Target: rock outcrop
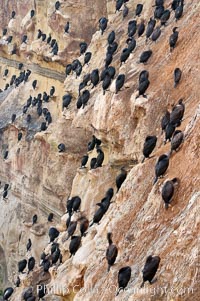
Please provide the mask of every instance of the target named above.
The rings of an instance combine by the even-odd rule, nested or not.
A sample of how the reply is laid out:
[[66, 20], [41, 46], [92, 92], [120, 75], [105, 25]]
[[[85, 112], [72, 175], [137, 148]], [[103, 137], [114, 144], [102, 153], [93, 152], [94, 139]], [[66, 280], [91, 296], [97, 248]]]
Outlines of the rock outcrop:
[[[55, 1], [12, 1], [1, 2], [0, 28], [8, 28], [8, 33], [0, 39], [0, 138], [0, 189], [1, 199], [0, 222], [0, 290], [9, 285], [14, 286], [17, 276], [17, 262], [23, 258], [36, 257], [36, 266], [34, 271], [20, 276], [21, 284], [14, 292], [10, 300], [22, 300], [22, 292], [32, 286], [35, 294], [39, 284], [47, 283], [48, 293], [44, 300], [72, 300], [76, 301], [100, 299], [105, 301], [118, 300], [140, 301], [159, 300], [176, 301], [199, 300], [199, 253], [200, 163], [199, 156], [200, 134], [200, 111], [198, 86], [200, 82], [198, 74], [200, 41], [198, 28], [200, 11], [200, 4], [195, 0], [185, 3], [183, 16], [177, 23], [179, 37], [176, 48], [170, 53], [169, 38], [176, 23], [173, 11], [166, 26], [161, 28], [161, 36], [157, 42], [147, 41], [145, 35], [136, 38], [137, 46], [124, 65], [120, 66], [120, 54], [126, 46], [128, 22], [135, 18], [135, 8], [138, 1], [128, 0], [129, 14], [123, 21], [121, 12], [115, 13], [115, 1], [72, 1], [68, 0], [62, 1], [60, 10], [55, 12]], [[86, 236], [82, 238], [80, 247], [75, 255], [70, 258], [69, 248], [70, 240], [67, 240], [66, 223], [68, 216], [66, 212], [66, 200], [76, 195], [81, 198], [80, 212], [74, 213], [72, 220], [78, 220], [82, 213], [91, 221], [100, 201], [111, 186], [114, 190], [114, 196], [108, 210], [100, 222], [90, 227]], [[164, 178], [153, 185], [155, 164], [159, 156], [170, 152], [170, 143], [163, 144], [165, 134], [161, 134], [161, 119], [167, 108], [170, 112], [181, 97], [185, 105], [185, 113], [179, 129], [184, 132], [184, 141], [179, 150], [171, 154], [169, 167]], [[104, 69], [108, 34], [115, 29], [118, 48], [111, 63], [116, 69], [116, 76], [108, 90], [103, 96], [102, 82], [92, 89], [89, 85], [90, 98], [85, 108], [77, 109], [78, 91], [80, 83], [85, 75], [97, 68], [101, 71]], [[61, 232], [57, 239], [62, 255], [62, 263], [54, 266], [44, 275], [39, 265], [41, 252], [45, 249], [46, 254], [50, 252], [48, 229], [53, 225]], [[37, 97], [38, 93], [49, 92], [53, 85], [55, 89], [55, 95], [41, 105], [51, 113], [52, 119], [46, 131], [40, 131], [41, 122], [45, 121], [44, 115], [38, 117], [36, 107], [30, 106], [27, 113], [22, 112], [29, 96]], [[158, 281], [141, 289], [142, 271], [147, 255], [160, 255], [161, 261], [157, 274]], [[92, 134], [102, 141], [101, 147], [105, 156], [102, 167], [90, 170], [90, 159], [97, 156], [96, 148], [88, 153], [89, 159], [86, 168], [80, 169], [82, 156], [86, 154], [88, 142], [92, 139]], [[79, 56], [79, 44], [85, 40], [92, 57], [88, 65], [84, 66], [81, 75], [77, 77], [73, 74], [65, 77], [65, 66], [77, 58], [83, 63], [84, 56]], [[161, 195], [161, 190], [165, 181], [174, 177], [178, 178], [179, 183], [170, 207], [166, 211]], [[107, 245], [107, 232], [112, 232], [114, 242], [118, 248], [118, 258], [108, 274], [105, 256]], [[118, 286], [117, 277], [120, 267], [131, 265], [132, 273], [126, 290], [115, 297]], [[151, 158], [142, 163], [142, 149], [146, 135], [156, 135], [158, 139], [156, 147]], [[28, 81], [17, 86], [12, 85], [5, 89], [13, 74], [19, 76], [18, 63], [24, 63], [23, 70], [32, 70]], [[149, 71], [150, 86], [146, 92], [147, 97], [138, 96], [138, 74], [145, 69]], [[48, 44], [36, 38], [38, 28], [57, 40], [59, 50], [57, 56], [51, 53]], [[153, 12], [154, 1], [143, 1], [144, 7], [141, 16], [136, 18], [138, 23], [144, 18], [146, 25]], [[117, 193], [115, 179], [123, 165], [129, 174]], [[139, 63], [139, 58], [143, 50], [152, 49], [153, 53], [146, 66]], [[115, 95], [115, 82], [118, 74], [125, 74], [125, 86]], [[98, 19], [103, 16], [108, 18], [108, 26], [103, 36], [98, 29]], [[177, 66], [183, 71], [180, 83], [174, 89], [173, 72]], [[72, 96], [72, 100], [68, 108], [62, 108], [62, 97], [69, 92]], [[64, 142], [67, 151], [58, 153], [57, 145]], [[29, 237], [32, 241], [32, 250], [26, 253], [26, 244]], [[63, 29], [68, 20], [70, 24], [70, 34], [65, 35]], [[9, 183], [7, 198], [3, 198], [4, 183]], [[26, 33], [28, 37], [28, 44], [21, 44], [21, 38]], [[46, 222], [49, 212], [54, 214], [53, 222]], [[5, 40], [10, 34], [15, 38], [10, 45]], [[32, 217], [36, 213], [38, 217], [38, 222], [32, 226]], [[17, 17], [10, 21], [10, 15], [14, 9]], [[171, 8], [171, 1], [165, 0], [165, 8]], [[10, 55], [14, 45], [17, 47], [17, 54]], [[35, 91], [32, 86], [33, 79], [38, 79]], [[30, 9], [35, 9], [35, 15], [31, 20]], [[33, 119], [28, 123], [26, 117], [30, 113]], [[16, 121], [11, 122], [12, 114], [16, 114]], [[18, 132], [22, 132], [22, 139], [18, 141]], [[5, 68], [9, 70], [8, 75], [4, 76]], [[75, 235], [79, 235], [80, 231], [78, 226]], [[8, 158], [3, 158], [8, 149]]]

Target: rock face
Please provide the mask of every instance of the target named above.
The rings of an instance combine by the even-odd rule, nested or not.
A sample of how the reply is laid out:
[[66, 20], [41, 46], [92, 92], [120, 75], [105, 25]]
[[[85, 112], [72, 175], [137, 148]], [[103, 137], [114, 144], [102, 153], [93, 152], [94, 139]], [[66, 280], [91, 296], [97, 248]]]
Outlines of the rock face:
[[[9, 285], [14, 286], [17, 276], [17, 261], [34, 256], [36, 260], [36, 268], [29, 274], [20, 275], [21, 283], [20, 287], [16, 288], [10, 300], [22, 300], [22, 291], [32, 286], [35, 294], [37, 284], [47, 283], [48, 293], [44, 300], [58, 300], [91, 301], [98, 295], [98, 300], [138, 300], [197, 301], [200, 297], [198, 289], [199, 271], [198, 261], [199, 253], [200, 164], [199, 155], [200, 136], [199, 73], [199, 56], [200, 42], [198, 29], [200, 9], [199, 3], [195, 0], [185, 3], [183, 16], [177, 23], [179, 37], [176, 48], [170, 53], [169, 38], [176, 24], [173, 11], [166, 27], [161, 28], [161, 36], [157, 42], [145, 41], [145, 35], [139, 38], [135, 35], [137, 46], [126, 62], [120, 68], [120, 54], [126, 46], [128, 22], [135, 18], [136, 1], [128, 0], [129, 14], [123, 21], [121, 12], [115, 13], [115, 1], [73, 1], [67, 0], [61, 1], [61, 8], [55, 13], [55, 1], [1, 1], [0, 28], [8, 28], [8, 34], [0, 39], [0, 134], [0, 191], [1, 199], [0, 222], [0, 290]], [[74, 213], [72, 220], [78, 220], [82, 213], [91, 221], [97, 208], [96, 203], [100, 202], [110, 187], [114, 188], [114, 195], [108, 210], [98, 225], [90, 227], [86, 236], [81, 238], [81, 245], [76, 254], [70, 259], [69, 247], [70, 239], [66, 240], [67, 235], [66, 228], [66, 202], [68, 198], [78, 195], [81, 199], [80, 212]], [[169, 167], [164, 178], [153, 185], [155, 164], [159, 156], [170, 152], [170, 143], [163, 144], [164, 136], [161, 132], [160, 121], [167, 108], [170, 112], [181, 97], [185, 105], [185, 114], [179, 130], [184, 132], [184, 142], [178, 151], [171, 153]], [[101, 71], [104, 69], [108, 34], [114, 29], [118, 46], [111, 65], [116, 68], [115, 78], [104, 96], [101, 82], [95, 88], [87, 87], [90, 92], [90, 98], [85, 108], [77, 109], [78, 91], [79, 85], [85, 75], [97, 68]], [[57, 240], [63, 257], [62, 264], [53, 266], [44, 276], [39, 263], [40, 255], [44, 249], [47, 255], [50, 251], [48, 230], [52, 225], [61, 232]], [[26, 113], [22, 112], [30, 95], [34, 98], [46, 91], [48, 95], [53, 85], [56, 93], [47, 102], [43, 101], [42, 107], [48, 109], [53, 119], [46, 131], [40, 131], [41, 123], [45, 121], [45, 115], [38, 117], [36, 107], [31, 105]], [[86, 41], [92, 56], [90, 63], [84, 66], [79, 78], [72, 74], [65, 78], [65, 66], [77, 58], [83, 63], [84, 55], [78, 57], [80, 41]], [[157, 275], [158, 281], [141, 289], [143, 267], [147, 256], [152, 254], [160, 256], [161, 260]], [[105, 156], [102, 167], [90, 170], [90, 159], [97, 156], [96, 148], [88, 153], [89, 159], [86, 168], [80, 169], [82, 156], [87, 154], [88, 141], [92, 140], [92, 134], [102, 141], [101, 147]], [[169, 209], [165, 210], [161, 195], [161, 190], [165, 181], [178, 177], [178, 185]], [[108, 243], [106, 237], [108, 232], [113, 232], [113, 242], [118, 246], [118, 258], [108, 274], [105, 256]], [[129, 265], [132, 270], [131, 278], [125, 291], [115, 297], [118, 286], [117, 277], [119, 269]], [[156, 135], [158, 139], [153, 155], [142, 164], [142, 149], [146, 135]], [[24, 63], [23, 71], [29, 68], [32, 72], [27, 82], [5, 88], [14, 73], [19, 77], [18, 63]], [[139, 73], [145, 69], [149, 71], [150, 86], [146, 92], [147, 97], [137, 97]], [[59, 50], [57, 55], [52, 54], [47, 43], [37, 39], [38, 28], [58, 41]], [[153, 12], [154, 1], [141, 1], [144, 5], [141, 17], [136, 17], [138, 24], [143, 17], [146, 25]], [[117, 193], [115, 180], [123, 165], [128, 172], [128, 176]], [[115, 95], [115, 82], [118, 74], [125, 74], [125, 86]], [[146, 66], [138, 63], [142, 52], [151, 49], [153, 53]], [[108, 26], [103, 36], [98, 29], [98, 20], [103, 16], [108, 18]], [[174, 89], [173, 72], [178, 67], [183, 71], [180, 83]], [[62, 109], [62, 97], [69, 92], [72, 96], [72, 100], [68, 108]], [[67, 21], [71, 22], [69, 35], [64, 35], [63, 29]], [[30, 237], [32, 241], [32, 250], [26, 253], [26, 244]], [[66, 148], [65, 152], [58, 152], [57, 145], [64, 142]], [[21, 44], [21, 38], [26, 33], [28, 37], [28, 44]], [[14, 35], [14, 41], [8, 45], [5, 41], [9, 35]], [[3, 199], [4, 186], [9, 183], [8, 195]], [[32, 217], [36, 213], [38, 217], [38, 222], [32, 226]], [[54, 214], [53, 222], [47, 222], [49, 212]], [[30, 9], [36, 10], [35, 18], [30, 19]], [[14, 9], [17, 17], [10, 21], [10, 15]], [[33, 79], [38, 79], [35, 91], [32, 86]], [[171, 1], [165, 0], [165, 8], [170, 8]], [[17, 48], [17, 54], [10, 54], [15, 44]], [[12, 124], [11, 119], [12, 114], [16, 114], [16, 119]], [[27, 123], [27, 114], [31, 114], [31, 122]], [[75, 235], [80, 235], [79, 222]], [[22, 139], [18, 141], [18, 132], [22, 132]], [[4, 76], [5, 68], [9, 69], [8, 76]], [[8, 157], [3, 158], [8, 149]]]

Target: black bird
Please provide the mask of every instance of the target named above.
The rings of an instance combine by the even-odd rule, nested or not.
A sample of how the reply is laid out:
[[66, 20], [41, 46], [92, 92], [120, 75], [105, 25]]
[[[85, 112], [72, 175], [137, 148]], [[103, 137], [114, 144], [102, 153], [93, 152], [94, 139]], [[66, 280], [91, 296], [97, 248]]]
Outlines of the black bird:
[[82, 107], [82, 98], [80, 95], [79, 97], [76, 104], [78, 110], [79, 109]]
[[36, 224], [37, 222], [38, 217], [35, 213], [35, 215], [33, 215], [32, 220], [32, 225]]
[[111, 31], [109, 35], [108, 36], [107, 40], [109, 45], [112, 45], [113, 41], [114, 43], [115, 37], [115, 31]]
[[109, 188], [106, 193], [105, 197], [109, 199], [110, 200], [111, 200], [114, 194], [114, 192], [113, 188]]
[[99, 19], [99, 28], [101, 31], [102, 36], [107, 27], [108, 19], [107, 19], [104, 17], [103, 17]]
[[93, 220], [91, 224], [90, 223], [90, 227], [95, 223], [97, 223], [98, 224], [102, 218], [105, 213], [105, 208], [103, 203], [98, 203], [99, 208], [98, 209], [95, 213], [93, 217]]
[[93, 134], [92, 139], [93, 140], [88, 143], [88, 151], [90, 151], [94, 149], [96, 142], [96, 138]]
[[66, 149], [65, 144], [61, 143], [58, 145], [58, 148], [59, 152], [65, 152]]
[[164, 0], [155, 0], [155, 5], [153, 6], [163, 6], [164, 2]]
[[9, 43], [8, 44], [12, 42], [13, 37], [11, 36], [10, 36], [5, 40]]
[[136, 97], [140, 97], [138, 96], [143, 95], [143, 97], [146, 97], [146, 95], [144, 94], [147, 89], [148, 89], [150, 82], [148, 79], [146, 79], [140, 82], [139, 83], [138, 92], [139, 90], [139, 95]]
[[154, 257], [150, 255], [150, 256], [147, 257], [144, 268], [142, 272], [143, 272], [143, 281], [141, 285], [141, 289], [143, 287], [145, 282], [148, 281], [151, 285], [153, 281], [152, 281], [158, 269], [160, 261], [160, 257], [158, 256], [154, 256]]
[[35, 80], [32, 82], [32, 86], [35, 91], [35, 89], [37, 84], [37, 80]]
[[112, 53], [107, 52], [106, 54], [105, 63], [105, 68], [109, 68], [107, 67], [111, 64], [113, 57]]
[[153, 32], [154, 28], [156, 24], [156, 20], [155, 20], [151, 18], [150, 19], [147, 26], [146, 33], [146, 40], [150, 37]]
[[139, 17], [143, 9], [143, 4], [137, 4], [135, 13], [137, 14], [135, 15]]
[[164, 6], [162, 5], [158, 6], [157, 5], [154, 11], [154, 18], [156, 19], [160, 19], [165, 10]]
[[4, 154], [3, 158], [6, 159], [8, 158], [8, 153], [9, 153], [7, 149]]
[[28, 35], [24, 35], [22, 38], [22, 43], [26, 43], [28, 37], [26, 36]]
[[177, 27], [174, 27], [173, 30], [173, 32], [169, 39], [170, 51], [171, 51], [175, 48], [178, 38], [179, 32], [177, 31]]
[[171, 113], [170, 116], [170, 123], [171, 123], [176, 126], [179, 126], [181, 123], [183, 116], [184, 116], [185, 106], [182, 99], [181, 98], [178, 102], [178, 104], [173, 108]]
[[170, 120], [170, 113], [167, 109], [166, 112], [164, 116], [162, 117], [161, 121], [161, 125], [162, 133], [164, 129], [165, 131], [166, 126], [169, 124]]
[[67, 210], [67, 214], [68, 212], [70, 217], [71, 216], [73, 212], [73, 205], [74, 199], [72, 198], [73, 199], [68, 199], [67, 202], [66, 206]]
[[69, 245], [69, 250], [71, 255], [70, 257], [76, 253], [81, 243], [81, 236], [72, 236], [71, 239], [71, 241]]
[[115, 13], [118, 11], [120, 11], [120, 9], [122, 6], [124, 2], [124, 0], [116, 0], [116, 9]]
[[125, 16], [127, 16], [129, 12], [129, 8], [124, 4], [123, 15], [123, 19], [127, 17]]
[[175, 11], [175, 16], [177, 22], [182, 16], [183, 12], [183, 5], [181, 5], [177, 7]]
[[49, 36], [47, 39], [47, 44], [50, 44], [52, 38], [50, 33]]
[[104, 160], [104, 153], [100, 147], [98, 147], [97, 150], [98, 155], [96, 159], [96, 161], [95, 168], [102, 167], [102, 164]]
[[59, 10], [60, 6], [61, 5], [59, 1], [56, 1], [55, 6], [55, 10]]
[[117, 191], [118, 192], [122, 184], [125, 180], [127, 176], [127, 172], [124, 168], [123, 166], [121, 169], [121, 173], [116, 177], [116, 181]]
[[181, 70], [179, 69], [181, 68], [175, 68], [174, 73], [174, 86], [175, 88], [178, 84], [181, 78], [182, 74]]
[[182, 131], [178, 130], [176, 130], [173, 135], [173, 136], [171, 140], [171, 152], [170, 154], [174, 151], [172, 150], [176, 151], [177, 151], [177, 150], [182, 143], [184, 139], [184, 135]]
[[86, 42], [82, 42], [79, 44], [80, 50], [80, 54], [84, 54], [86, 51], [88, 46]]
[[8, 190], [5, 190], [3, 193], [3, 198], [5, 199], [6, 198], [8, 194]]
[[59, 259], [61, 255], [60, 249], [58, 248], [54, 251], [56, 252], [53, 252], [51, 257], [52, 261], [52, 264], [56, 264]]
[[161, 31], [160, 27], [156, 27], [152, 34], [152, 38], [151, 36], [152, 41], [156, 41], [160, 36], [161, 35]]
[[69, 22], [68, 20], [64, 28], [65, 33], [69, 33], [69, 29], [70, 25], [69, 27]]
[[45, 258], [44, 259], [42, 263], [43, 269], [43, 275], [47, 272], [48, 272], [51, 265], [51, 263], [49, 259]]
[[67, 108], [68, 108], [69, 104], [71, 103], [72, 97], [70, 94], [67, 94], [63, 96], [62, 109]]
[[129, 281], [131, 277], [131, 267], [127, 266], [128, 267], [124, 267], [119, 270], [118, 275], [118, 288], [119, 286], [116, 296], [117, 296], [121, 290], [124, 290], [126, 286], [127, 286]]
[[108, 272], [109, 272], [112, 265], [114, 265], [117, 255], [118, 255], [118, 251], [117, 247], [113, 244], [112, 237], [112, 233], [108, 233], [107, 236], [107, 238], [109, 245], [106, 252], [106, 257], [108, 264]]
[[57, 42], [56, 41], [56, 39], [52, 39], [51, 42], [50, 46], [52, 49]]
[[181, 0], [173, 0], [172, 4], [171, 5], [172, 10], [174, 10], [174, 12], [179, 5], [180, 1]]
[[113, 66], [109, 66], [107, 69], [106, 73], [108, 73], [112, 80], [114, 78], [116, 71], [114, 67]]
[[52, 242], [59, 236], [59, 232], [56, 228], [52, 227], [49, 229], [49, 233], [48, 233], [50, 240], [50, 242]]
[[88, 90], [84, 90], [81, 96], [82, 104], [83, 109], [86, 105], [90, 97], [90, 92]]
[[53, 221], [54, 214], [53, 213], [49, 213], [48, 217], [48, 221], [51, 222]]
[[84, 62], [83, 66], [86, 64], [88, 64], [92, 56], [92, 53], [90, 52], [86, 52], [84, 58]]
[[3, 293], [3, 300], [8, 300], [11, 296], [13, 294], [14, 290], [12, 287], [9, 287], [5, 289]]
[[88, 84], [89, 81], [90, 83], [91, 77], [90, 73], [86, 74], [85, 74], [83, 78], [83, 82], [85, 85], [86, 87]]
[[[118, 44], [115, 40], [112, 44], [107, 47], [107, 52], [106, 56], [109, 52], [109, 54], [113, 55], [116, 51], [118, 47]], [[111, 62], [108, 64], [109, 65]], [[112, 62], [112, 59], [111, 60]]]
[[5, 69], [3, 77], [4, 76], [5, 78], [8, 74], [9, 70], [7, 69]]
[[131, 37], [136, 33], [137, 29], [137, 22], [135, 20], [131, 20], [130, 22], [129, 20], [128, 27], [128, 37]]
[[90, 169], [95, 169], [96, 162], [96, 158], [92, 158], [90, 162]]
[[105, 91], [107, 90], [111, 83], [111, 78], [109, 74], [107, 73], [109, 72], [107, 72], [103, 81], [102, 85], [103, 91], [103, 95], [105, 95]]
[[84, 155], [81, 162], [81, 168], [85, 168], [85, 166], [87, 163], [88, 159], [88, 155]]
[[145, 51], [141, 54], [140, 59], [140, 63], [146, 63], [151, 56], [152, 54], [152, 50], [148, 50], [146, 51]]
[[20, 71], [23, 67], [23, 63], [19, 63], [18, 68]]
[[54, 95], [55, 91], [55, 87], [53, 85], [50, 90], [50, 96], [52, 97]]
[[28, 260], [24, 259], [18, 262], [18, 271], [19, 273], [23, 273], [24, 269], [25, 269], [27, 264], [27, 261]]
[[162, 188], [162, 193], [161, 193], [163, 201], [164, 201], [165, 205], [165, 209], [168, 209], [169, 205], [171, 202], [174, 192], [174, 185], [178, 183], [178, 179], [176, 178], [171, 179], [173, 180], [167, 181], [165, 182], [163, 187]]
[[30, 17], [33, 18], [35, 14], [35, 10], [31, 10], [30, 13]]
[[[47, 293], [47, 289], [45, 284], [41, 284], [38, 286], [38, 290], [36, 291], [38, 291], [38, 295], [39, 299], [38, 301], [43, 298], [46, 294]], [[59, 2], [58, 0], [56, 3]]]
[[67, 229], [68, 235], [66, 239], [67, 240], [73, 235], [76, 230], [77, 225], [77, 221], [71, 221]]
[[166, 171], [169, 165], [169, 159], [168, 155], [164, 154], [159, 157], [157, 162], [155, 166], [155, 176], [156, 176], [154, 180], [154, 183], [152, 184], [155, 184], [160, 176], [162, 176]]
[[4, 37], [7, 33], [7, 28], [4, 28], [2, 34]]
[[128, 38], [126, 42], [127, 42], [128, 48], [130, 51], [130, 53], [135, 49], [136, 45], [136, 40], [132, 37], [130, 38]]
[[16, 13], [17, 12], [13, 11], [12, 10], [11, 19], [14, 19], [16, 14]]
[[117, 94], [123, 86], [125, 81], [125, 75], [123, 74], [119, 74], [116, 80], [115, 86], [116, 84], [116, 90], [115, 94]]
[[21, 282], [20, 278], [19, 277], [18, 275], [15, 285], [17, 286], [15, 287], [19, 287]]
[[164, 145], [167, 141], [167, 140], [171, 141], [171, 138], [175, 130], [175, 125], [169, 122], [166, 126], [165, 131], [165, 138]]
[[142, 20], [140, 24], [139, 23], [137, 31], [138, 33], [138, 37], [142, 36], [143, 32], [144, 34], [145, 28], [144, 20]]
[[149, 72], [146, 70], [144, 70], [140, 72], [139, 77], [139, 84], [144, 81], [146, 81], [149, 77]]
[[74, 196], [76, 197], [72, 197], [73, 202], [72, 205], [73, 212], [77, 212], [79, 210], [81, 202], [81, 198], [78, 196]]
[[[47, 128], [46, 122], [42, 122], [41, 125], [40, 129], [41, 131], [45, 131]], [[39, 109], [36, 110], [38, 111], [40, 109], [41, 113], [42, 113], [42, 109], [40, 108]], [[40, 116], [43, 114], [39, 114], [37, 114]]]
[[124, 49], [123, 50], [120, 57], [120, 67], [122, 64], [123, 62], [124, 64], [130, 55], [130, 49], [126, 48]]
[[89, 222], [87, 218], [83, 216], [79, 219], [80, 223], [80, 227], [81, 237], [86, 235], [86, 232], [89, 226]]
[[27, 252], [31, 250], [32, 243], [30, 238], [29, 237], [28, 242], [26, 246]]
[[47, 120], [48, 126], [52, 121], [52, 119], [51, 114], [52, 113], [48, 112], [45, 118], [46, 122]]
[[34, 257], [30, 257], [28, 261], [28, 275], [29, 273], [29, 272], [33, 270], [35, 265], [35, 258]]
[[161, 25], [161, 26], [164, 25], [165, 26], [167, 21], [169, 20], [170, 16], [170, 9], [169, 11], [168, 9], [164, 11], [160, 19]]
[[39, 28], [38, 31], [37, 39], [40, 39], [42, 35], [42, 32]]
[[6, 183], [4, 186], [4, 191], [8, 190], [9, 186], [10, 185]]
[[18, 135], [18, 140], [19, 142], [22, 138], [22, 132], [19, 132]]
[[91, 74], [91, 82], [93, 85], [92, 89], [94, 87], [96, 87], [96, 86], [99, 82], [99, 71], [100, 70], [96, 69], [92, 71]]
[[151, 154], [155, 147], [157, 142], [157, 137], [155, 136], [147, 136], [145, 140], [145, 142], [143, 147], [143, 151], [144, 159], [143, 157], [142, 163], [144, 162], [145, 158], [149, 158], [150, 153]]
[[23, 299], [23, 300], [28, 301], [28, 299], [32, 297], [33, 295], [33, 291], [32, 287], [30, 287], [24, 291], [22, 295]]
[[42, 41], [44, 42], [46, 39], [46, 34], [44, 33], [42, 33]]

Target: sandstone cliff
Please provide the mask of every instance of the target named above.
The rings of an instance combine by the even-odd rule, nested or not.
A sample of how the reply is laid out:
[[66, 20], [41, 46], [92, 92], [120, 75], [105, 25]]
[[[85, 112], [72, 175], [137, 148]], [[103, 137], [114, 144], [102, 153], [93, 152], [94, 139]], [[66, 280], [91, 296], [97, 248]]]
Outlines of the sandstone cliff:
[[[54, 7], [55, 1], [19, 1], [11, 0], [1, 3], [1, 28], [9, 28], [6, 37], [13, 34], [14, 40], [8, 46], [2, 36], [0, 42], [0, 88], [5, 91], [0, 93], [0, 167], [1, 195], [5, 182], [10, 184], [6, 200], [1, 196], [0, 227], [0, 289], [13, 284], [17, 277], [17, 261], [32, 256], [36, 257], [36, 268], [28, 275], [21, 275], [21, 285], [14, 292], [10, 300], [21, 300], [24, 289], [31, 286], [36, 290], [36, 285], [43, 282], [48, 284], [49, 293], [43, 300], [72, 300], [76, 301], [100, 299], [105, 301], [118, 300], [163, 300], [172, 301], [199, 300], [200, 296], [198, 289], [199, 271], [199, 243], [200, 171], [199, 150], [200, 138], [199, 73], [199, 51], [200, 47], [199, 30], [200, 5], [197, 0], [185, 1], [183, 17], [178, 21], [179, 38], [176, 48], [170, 53], [168, 40], [173, 28], [176, 24], [173, 11], [166, 27], [162, 27], [160, 39], [155, 44], [151, 41], [145, 42], [145, 36], [136, 37], [137, 46], [125, 64], [120, 67], [120, 54], [126, 46], [128, 21], [135, 18], [135, 8], [138, 1], [128, 0], [129, 14], [123, 21], [121, 12], [115, 13], [115, 1], [74, 1], [66, 0], [61, 2], [61, 9], [56, 13]], [[99, 224], [91, 227], [86, 236], [82, 238], [81, 246], [74, 257], [69, 258], [69, 241], [63, 242], [66, 237], [66, 202], [69, 197], [77, 195], [82, 199], [80, 209], [91, 221], [96, 208], [96, 203], [100, 201], [109, 187], [114, 187], [115, 193], [108, 211]], [[83, 76], [96, 68], [103, 71], [107, 45], [107, 36], [114, 29], [118, 48], [111, 65], [116, 68], [116, 75], [123, 73], [126, 78], [124, 88], [115, 95], [115, 79], [108, 90], [104, 96], [101, 83], [95, 88], [88, 87], [91, 94], [88, 104], [84, 109], [77, 110], [78, 88]], [[186, 105], [184, 119], [179, 129], [183, 131], [185, 136], [184, 142], [179, 151], [171, 155], [170, 164], [165, 177], [153, 185], [155, 163], [159, 155], [170, 152], [170, 143], [163, 145], [164, 137], [161, 133], [160, 121], [166, 109], [171, 110], [181, 97]], [[28, 112], [32, 117], [32, 122], [28, 125], [22, 109], [30, 95], [35, 96], [45, 91], [49, 93], [51, 86], [55, 86], [55, 94], [44, 106], [51, 112], [52, 122], [44, 132], [40, 132], [40, 125], [44, 118], [37, 116], [35, 108], [31, 107]], [[48, 237], [47, 233], [50, 226], [56, 226], [60, 233], [58, 240], [63, 257], [63, 264], [51, 267], [48, 275], [42, 276], [39, 260], [42, 251], [49, 252]], [[87, 153], [87, 145], [93, 134], [102, 141], [102, 149], [105, 155], [103, 166], [91, 171], [89, 167], [90, 159], [96, 156], [96, 150], [89, 152], [89, 159], [85, 169], [79, 169], [82, 156]], [[84, 40], [89, 44], [88, 49], [92, 54], [92, 58], [88, 66], [84, 66], [81, 76], [77, 78], [74, 74], [65, 78], [65, 66], [77, 57], [83, 63], [83, 55], [79, 57], [79, 43]], [[151, 254], [160, 255], [161, 262], [157, 275], [158, 281], [151, 286], [145, 283], [145, 289], [140, 289], [142, 278], [142, 270], [146, 257]], [[161, 190], [165, 179], [179, 178], [179, 184], [169, 210], [165, 210], [161, 196]], [[113, 240], [118, 247], [119, 253], [115, 264], [108, 275], [105, 255], [107, 244], [106, 235], [110, 230], [113, 234]], [[115, 297], [117, 284], [117, 275], [120, 268], [130, 264], [132, 271], [131, 279], [126, 290]], [[19, 75], [18, 65], [21, 61], [24, 65], [24, 69], [30, 69], [32, 73], [27, 83], [4, 90], [6, 83], [9, 83], [13, 74]], [[147, 135], [155, 135], [159, 138], [152, 158], [141, 164], [143, 143]], [[150, 86], [147, 91], [147, 98], [141, 97], [137, 98], [138, 77], [143, 68], [149, 71]], [[47, 35], [51, 34], [58, 42], [59, 50], [57, 55], [52, 55], [48, 45], [37, 39], [37, 29], [42, 29]], [[143, 1], [144, 7], [141, 17], [136, 17], [138, 24], [143, 17], [147, 21], [153, 14], [152, 6], [154, 1]], [[115, 180], [123, 165], [128, 171], [128, 176], [117, 194]], [[150, 48], [154, 53], [146, 65], [139, 64], [140, 53]], [[181, 81], [177, 87], [173, 88], [173, 72], [177, 66], [183, 71]], [[103, 36], [98, 29], [98, 19], [103, 16], [108, 17], [109, 23]], [[62, 110], [62, 96], [70, 92], [74, 98], [67, 109]], [[64, 35], [63, 28], [68, 20], [71, 25], [70, 35]], [[60, 154], [56, 146], [60, 143], [66, 144], [66, 152]], [[30, 253], [26, 253], [27, 238], [31, 238], [33, 246]], [[55, 213], [53, 223], [47, 222], [47, 216], [51, 212]], [[26, 33], [28, 37], [28, 44], [21, 44], [21, 38]], [[32, 217], [37, 212], [38, 222], [32, 226]], [[35, 18], [30, 19], [30, 9], [36, 10]], [[38, 82], [37, 88], [33, 91], [32, 82], [36, 78]], [[19, 130], [23, 134], [21, 142], [16, 140]], [[14, 9], [17, 17], [10, 21], [10, 15]], [[16, 121], [11, 124], [11, 117], [14, 112], [17, 116]], [[10, 55], [14, 45], [17, 46], [17, 54]], [[172, 1], [165, 0], [165, 7], [169, 8]], [[7, 159], [2, 158], [6, 150], [10, 151]], [[9, 71], [8, 76], [3, 76], [6, 67]], [[72, 218], [77, 219], [81, 214], [77, 213]]]

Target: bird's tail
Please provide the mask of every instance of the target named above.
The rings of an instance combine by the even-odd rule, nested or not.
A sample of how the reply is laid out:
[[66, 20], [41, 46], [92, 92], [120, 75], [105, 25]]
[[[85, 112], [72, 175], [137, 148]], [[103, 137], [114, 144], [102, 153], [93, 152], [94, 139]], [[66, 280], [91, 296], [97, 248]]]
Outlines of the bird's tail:
[[144, 156], [141, 162], [142, 164], [145, 160], [145, 156]]
[[118, 296], [120, 292], [121, 288], [119, 288], [116, 294], [116, 296]]
[[111, 265], [108, 265], [107, 273], [108, 272], [110, 271]]
[[144, 281], [143, 281], [140, 287], [141, 288], [145, 287], [144, 286]]
[[153, 185], [157, 182], [158, 178], [156, 176], [153, 183]]
[[89, 226], [89, 227], [93, 226], [94, 222], [92, 222]]
[[165, 203], [165, 209], [167, 210], [169, 206], [169, 204], [167, 203]]

